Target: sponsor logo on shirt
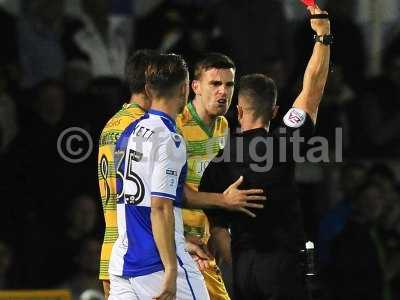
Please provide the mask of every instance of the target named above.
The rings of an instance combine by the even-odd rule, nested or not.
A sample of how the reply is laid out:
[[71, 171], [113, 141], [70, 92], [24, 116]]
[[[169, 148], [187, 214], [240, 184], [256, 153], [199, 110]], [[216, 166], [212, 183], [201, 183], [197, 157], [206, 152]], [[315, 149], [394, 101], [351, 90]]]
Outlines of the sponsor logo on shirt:
[[177, 176], [177, 171], [175, 170], [170, 169], [166, 169], [166, 174], [169, 175], [173, 176]]

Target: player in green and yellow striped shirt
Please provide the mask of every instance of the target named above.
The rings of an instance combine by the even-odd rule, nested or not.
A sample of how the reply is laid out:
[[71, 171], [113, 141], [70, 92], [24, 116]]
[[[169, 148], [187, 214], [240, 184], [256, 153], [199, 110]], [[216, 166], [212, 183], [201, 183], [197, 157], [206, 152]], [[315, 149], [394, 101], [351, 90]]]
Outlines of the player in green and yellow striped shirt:
[[[177, 126], [185, 140], [187, 145], [188, 172], [185, 191], [186, 196], [192, 191], [197, 191], [204, 171], [208, 164], [224, 146], [225, 138], [228, 132], [228, 123], [224, 116], [228, 109], [232, 99], [234, 88], [235, 65], [231, 59], [224, 55], [216, 53], [206, 54], [195, 66], [192, 88], [195, 94], [193, 101], [188, 103], [184, 111], [177, 119]], [[200, 238], [206, 245], [209, 238], [209, 224], [206, 216], [202, 210], [184, 209], [182, 213], [186, 238]], [[211, 300], [223, 300], [230, 299], [217, 266], [214, 260], [208, 269], [203, 271], [204, 276]]]
[[115, 181], [116, 177], [114, 163], [114, 154], [115, 144], [121, 134], [129, 124], [143, 115], [146, 109], [150, 108], [151, 102], [144, 94], [145, 78], [145, 71], [149, 65], [153, 62], [158, 53], [150, 51], [137, 51], [129, 59], [126, 66], [126, 71], [132, 95], [129, 103], [123, 105], [122, 109], [115, 114], [107, 123], [101, 134], [99, 142], [98, 165], [98, 173], [99, 185], [105, 221], [105, 234], [101, 252], [100, 263], [100, 271], [99, 278], [103, 283], [106, 298], [108, 297], [109, 287], [109, 280], [108, 267], [112, 248], [118, 236], [117, 224], [116, 201], [116, 186]]

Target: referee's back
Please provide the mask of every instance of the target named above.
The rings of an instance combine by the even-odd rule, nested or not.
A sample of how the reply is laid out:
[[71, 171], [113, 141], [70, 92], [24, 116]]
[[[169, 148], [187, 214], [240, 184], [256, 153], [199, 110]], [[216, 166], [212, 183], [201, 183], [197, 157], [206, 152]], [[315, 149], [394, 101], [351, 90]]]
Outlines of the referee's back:
[[[252, 129], [232, 136], [224, 149], [209, 165], [205, 171], [200, 186], [200, 190], [210, 192], [223, 192], [230, 184], [243, 174], [244, 182], [240, 188], [260, 188], [266, 191], [267, 200], [263, 202], [264, 208], [256, 211], [258, 217], [252, 218], [242, 213], [219, 210], [208, 210], [207, 214], [215, 226], [230, 227], [232, 238], [232, 251], [250, 248], [264, 250], [282, 248], [297, 250], [304, 245], [304, 238], [302, 216], [297, 189], [294, 180], [295, 156], [304, 152], [306, 142], [296, 143], [303, 137], [305, 142], [312, 134], [314, 130], [314, 125], [311, 119], [305, 112], [292, 108], [286, 115], [284, 123], [274, 131], [269, 132], [264, 128]], [[293, 122], [290, 121], [290, 115], [295, 115], [301, 117]]]

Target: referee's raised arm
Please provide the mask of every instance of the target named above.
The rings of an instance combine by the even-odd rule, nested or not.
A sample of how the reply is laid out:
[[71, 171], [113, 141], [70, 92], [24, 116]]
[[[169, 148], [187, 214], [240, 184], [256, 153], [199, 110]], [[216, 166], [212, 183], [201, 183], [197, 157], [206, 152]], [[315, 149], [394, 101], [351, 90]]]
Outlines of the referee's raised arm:
[[314, 123], [316, 122], [318, 109], [327, 79], [329, 69], [330, 55], [330, 45], [332, 44], [333, 38], [330, 31], [330, 23], [327, 12], [322, 10], [317, 5], [313, 6], [309, 6], [308, 9], [310, 13], [311, 26], [316, 34], [314, 37], [315, 43], [312, 55], [309, 61], [304, 74], [302, 90], [292, 106], [301, 109], [310, 115]]

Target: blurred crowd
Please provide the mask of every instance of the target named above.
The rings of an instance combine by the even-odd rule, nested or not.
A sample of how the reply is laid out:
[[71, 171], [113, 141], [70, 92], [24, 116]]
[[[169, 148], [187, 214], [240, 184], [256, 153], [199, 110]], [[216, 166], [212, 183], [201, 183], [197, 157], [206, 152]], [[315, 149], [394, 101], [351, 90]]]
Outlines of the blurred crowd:
[[[0, 7], [0, 31], [3, 41], [0, 51], [0, 159], [2, 174], [0, 189], [2, 200], [0, 224], [0, 289], [65, 287], [72, 289], [75, 299], [86, 289], [101, 290], [98, 280], [98, 260], [104, 229], [97, 179], [97, 141], [104, 124], [130, 97], [124, 81], [124, 64], [129, 53], [141, 47], [182, 54], [191, 66], [203, 51], [219, 51], [232, 57], [238, 66], [238, 75], [255, 72], [269, 74], [278, 84], [280, 112], [285, 113], [299, 91], [303, 73], [313, 45], [312, 34], [306, 15], [292, 19], [282, 1], [208, 0], [137, 1], [142, 5], [128, 5], [129, 1], [105, 0], [79, 0], [80, 13], [73, 15], [66, 13], [67, 0], [20, 0], [19, 14], [13, 15]], [[308, 235], [316, 244], [324, 290], [335, 299], [399, 299], [400, 259], [400, 197], [397, 178], [400, 144], [400, 28], [394, 28], [382, 48], [382, 73], [368, 76], [368, 34], [354, 18], [356, 1], [340, 0], [326, 0], [324, 7], [330, 13], [335, 43], [332, 49], [332, 68], [319, 113], [317, 135], [326, 137], [332, 150], [338, 142], [336, 128], [340, 128], [345, 163], [318, 164], [322, 170], [316, 180], [300, 180]], [[86, 161], [74, 164], [64, 160], [57, 151], [57, 141], [62, 131], [71, 127], [84, 128], [93, 138], [95, 150]], [[235, 103], [232, 103], [228, 116], [232, 128], [236, 126]], [[296, 1], [295, 9], [304, 10]]]
[[320, 278], [323, 291], [327, 297], [321, 299], [372, 299], [399, 299], [400, 295], [400, 201], [399, 187], [393, 170], [385, 164], [380, 163], [369, 165], [354, 162], [346, 164], [340, 167], [339, 187], [341, 194], [337, 202], [321, 215], [316, 236]]

